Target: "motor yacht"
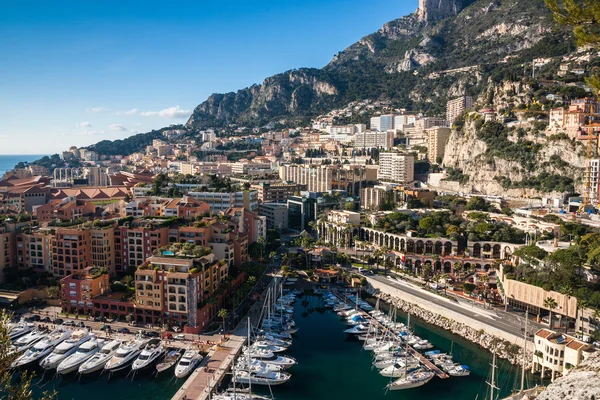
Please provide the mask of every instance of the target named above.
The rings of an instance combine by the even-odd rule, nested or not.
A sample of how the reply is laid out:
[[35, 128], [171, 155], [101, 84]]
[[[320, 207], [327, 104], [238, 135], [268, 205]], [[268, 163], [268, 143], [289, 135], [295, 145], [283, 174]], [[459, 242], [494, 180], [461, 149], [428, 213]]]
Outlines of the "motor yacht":
[[367, 333], [369, 329], [368, 326], [362, 325], [357, 325], [353, 327], [345, 330], [344, 329], [344, 333], [350, 334], [353, 335], [360, 335], [365, 334]]
[[287, 382], [291, 379], [291, 375], [289, 373], [281, 372], [268, 372], [264, 371], [258, 372], [251, 372], [240, 370], [236, 370], [233, 376], [233, 382], [246, 385], [258, 385], [275, 386], [283, 384]]
[[193, 350], [191, 349], [186, 351], [177, 365], [175, 369], [175, 376], [178, 378], [183, 378], [189, 375], [203, 359], [202, 355], [200, 354], [198, 350]]
[[57, 366], [57, 373], [64, 375], [77, 371], [82, 364], [96, 354], [105, 344], [105, 340], [94, 337], [83, 344], [77, 349], [77, 351], [66, 358]]
[[413, 359], [411, 360], [398, 360], [393, 364], [387, 367], [380, 370], [380, 375], [387, 377], [399, 378], [405, 376], [406, 372], [412, 372], [419, 367], [419, 363]]
[[20, 337], [30, 332], [35, 328], [35, 324], [26, 321], [22, 319], [20, 322], [16, 323], [10, 325], [10, 329], [9, 334], [11, 340], [15, 340]]
[[90, 334], [87, 330], [79, 330], [72, 333], [71, 337], [64, 341], [54, 348], [54, 349], [48, 356], [41, 360], [40, 365], [44, 370], [54, 369], [58, 367], [60, 363], [72, 354], [75, 353], [82, 344], [90, 340], [92, 336]]
[[391, 383], [386, 386], [390, 390], [400, 390], [414, 388], [422, 386], [429, 382], [433, 377], [434, 373], [430, 371], [418, 371], [409, 374], [405, 377], [398, 379]]
[[252, 348], [256, 349], [260, 349], [270, 351], [274, 353], [279, 353], [284, 352], [288, 349], [287, 348], [283, 346], [279, 346], [273, 345], [266, 341], [259, 341], [252, 344]]
[[13, 362], [12, 367], [14, 368], [28, 366], [30, 363], [37, 362], [51, 353], [55, 347], [71, 336], [71, 332], [62, 328], [58, 328], [37, 342], [23, 354]]
[[[297, 364], [297, 361], [293, 357], [287, 356], [274, 356], [274, 357], [263, 359], [257, 360], [263, 362], [267, 364], [275, 365], [280, 367], [283, 369], [288, 369]], [[247, 363], [245, 355], [242, 355], [239, 360], [240, 363]]]
[[451, 366], [443, 369], [451, 376], [458, 376], [456, 377], [465, 376], [470, 376], [470, 372], [469, 367], [465, 365], [455, 364]]
[[[272, 351], [265, 349], [259, 349], [252, 347], [250, 347], [250, 357], [258, 359], [263, 359], [274, 358], [274, 354]], [[247, 354], [248, 350], [248, 349], [245, 345], [243, 349], [244, 354]]]
[[430, 349], [434, 346], [428, 341], [426, 340], [422, 340], [413, 345], [414, 348], [418, 350], [423, 350]]
[[264, 371], [271, 372], [277, 372], [282, 370], [283, 368], [282, 366], [274, 364], [270, 364], [264, 361], [260, 360], [252, 360], [248, 367], [248, 363], [245, 359], [243, 360], [239, 360], [238, 365], [237, 363], [236, 369], [245, 370], [250, 370], [254, 372]]
[[182, 355], [182, 353], [178, 350], [168, 350], [164, 355], [158, 362], [156, 365], [156, 369], [157, 373], [160, 373], [170, 369], [172, 367], [178, 362]]
[[21, 353], [26, 351], [31, 348], [35, 344], [47, 336], [48, 332], [47, 330], [37, 328], [22, 336], [15, 341], [14, 342], [12, 348], [17, 353]]
[[83, 375], [88, 374], [104, 369], [105, 364], [110, 360], [120, 346], [122, 341], [117, 340], [113, 340], [104, 345], [100, 350], [78, 367], [78, 372]]
[[113, 356], [109, 359], [105, 365], [105, 369], [109, 372], [114, 372], [122, 370], [130, 366], [142, 351], [143, 348], [147, 342], [144, 338], [138, 337], [138, 338], [122, 343]]
[[147, 368], [155, 364], [160, 357], [165, 353], [165, 350], [162, 343], [162, 340], [154, 338], [148, 341], [137, 358], [133, 361], [132, 366], [132, 371], [139, 371]]

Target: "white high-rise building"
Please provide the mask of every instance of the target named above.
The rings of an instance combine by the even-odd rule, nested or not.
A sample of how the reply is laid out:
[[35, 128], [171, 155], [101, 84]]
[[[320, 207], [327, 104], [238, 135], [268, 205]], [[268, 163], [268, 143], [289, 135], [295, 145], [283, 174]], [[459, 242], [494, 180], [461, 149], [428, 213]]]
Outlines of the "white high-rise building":
[[287, 182], [292, 182], [299, 184], [307, 185], [307, 190], [310, 192], [329, 192], [332, 188], [333, 173], [331, 169], [326, 166], [315, 166], [293, 165], [284, 165], [279, 168], [279, 176], [282, 181]]
[[396, 182], [407, 183], [414, 180], [414, 156], [412, 155], [400, 153], [381, 153], [379, 156], [379, 167], [378, 178], [379, 180]]
[[393, 131], [376, 132], [372, 131], [366, 131], [368, 132], [358, 133], [354, 136], [354, 147], [366, 149], [375, 148], [391, 149], [393, 146], [394, 136], [395, 136]]
[[470, 96], [464, 96], [451, 100], [447, 102], [447, 114], [446, 119], [451, 125], [461, 113], [465, 110], [473, 107], [473, 98]]
[[380, 131], [380, 117], [378, 116], [376, 117], [371, 117], [370, 122], [370, 130], [373, 131]]

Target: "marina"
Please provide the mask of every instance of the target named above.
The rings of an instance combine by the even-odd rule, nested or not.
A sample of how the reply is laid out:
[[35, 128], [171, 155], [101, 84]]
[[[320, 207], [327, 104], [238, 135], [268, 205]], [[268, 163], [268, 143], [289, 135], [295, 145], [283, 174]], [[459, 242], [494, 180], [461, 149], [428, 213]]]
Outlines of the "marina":
[[[237, 400], [252, 397], [239, 397], [242, 389], [264, 399], [296, 400], [309, 398], [317, 400], [331, 398], [327, 394], [333, 386], [342, 398], [388, 398], [400, 395], [396, 388], [402, 388], [402, 399], [422, 398], [423, 394], [445, 398], [485, 398], [490, 372], [491, 354], [461, 338], [421, 322], [389, 308], [385, 303], [367, 303], [355, 295], [342, 292], [287, 290], [282, 299], [282, 290], [274, 284], [264, 303], [256, 305], [249, 333], [247, 323], [242, 323], [226, 341], [215, 346], [179, 379], [175, 377], [176, 363], [169, 364], [168, 356], [183, 361], [184, 348], [166, 350], [155, 340], [141, 340], [137, 355], [123, 371], [112, 374], [98, 372], [88, 375], [67, 374], [55, 377], [54, 371], [34, 379], [34, 391], [38, 393], [54, 388], [59, 389], [59, 399], [77, 398], [81, 391], [97, 388], [98, 396], [92, 392], [90, 399], [101, 398], [107, 387], [111, 388], [111, 397], [118, 399], [155, 398], [192, 399], [229, 399], [235, 382]], [[509, 395], [519, 380], [519, 367], [498, 359], [495, 377], [501, 396]], [[405, 340], [403, 364], [396, 364], [400, 359], [383, 358], [389, 363], [375, 368], [376, 354], [366, 350], [366, 344], [383, 345], [391, 341], [400, 343]], [[153, 368], [165, 368], [160, 374], [132, 373], [130, 368], [144, 350], [149, 355], [161, 353], [154, 358]], [[365, 322], [377, 330], [366, 329], [361, 336], [344, 333]], [[459, 369], [450, 374], [445, 367], [448, 360]], [[534, 378], [527, 373], [527, 387], [535, 386]], [[428, 343], [421, 351], [414, 348], [419, 343]], [[466, 367], [452, 362], [453, 358], [470, 366]], [[364, 311], [352, 311], [359, 302]], [[357, 315], [340, 317], [341, 312]], [[252, 346], [245, 346], [250, 335]], [[407, 383], [402, 379], [408, 375], [411, 381]], [[400, 348], [390, 346], [399, 354]], [[114, 397], [112, 388], [118, 388]], [[285, 366], [285, 360], [293, 361]]]

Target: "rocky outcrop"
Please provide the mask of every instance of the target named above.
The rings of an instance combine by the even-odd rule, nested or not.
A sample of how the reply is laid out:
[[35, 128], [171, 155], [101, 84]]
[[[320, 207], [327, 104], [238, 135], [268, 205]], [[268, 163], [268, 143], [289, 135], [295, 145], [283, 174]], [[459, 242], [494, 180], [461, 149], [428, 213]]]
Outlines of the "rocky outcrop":
[[[388, 294], [382, 293], [377, 295], [378, 297], [405, 312], [422, 320], [427, 323], [434, 325], [460, 336], [490, 351], [495, 350], [497, 356], [508, 360], [513, 364], [522, 363], [523, 357], [523, 349], [507, 341], [489, 334], [481, 330], [476, 330], [465, 324], [452, 320], [432, 311], [420, 307], [416, 305], [398, 298], [393, 297]], [[532, 354], [528, 354], [528, 359], [531, 355]]]
[[457, 15], [462, 9], [462, 0], [419, 0], [419, 7], [416, 13], [419, 20], [422, 21], [433, 21]]
[[535, 400], [596, 400], [600, 398], [600, 351], [586, 359], [583, 363], [567, 372], [564, 376], [559, 378], [553, 383], [548, 386]]

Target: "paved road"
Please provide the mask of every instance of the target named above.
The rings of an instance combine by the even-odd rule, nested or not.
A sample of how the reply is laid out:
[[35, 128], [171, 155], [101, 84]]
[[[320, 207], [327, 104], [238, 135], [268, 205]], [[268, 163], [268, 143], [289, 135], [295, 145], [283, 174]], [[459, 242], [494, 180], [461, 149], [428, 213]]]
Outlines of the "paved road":
[[[452, 302], [446, 299], [411, 284], [386, 277], [378, 276], [370, 276], [369, 278], [373, 279], [399, 290], [410, 294], [414, 296], [434, 303], [440, 306], [462, 315], [472, 318], [482, 323], [517, 336], [523, 336], [522, 328], [524, 327], [523, 318], [520, 318], [513, 314], [498, 310], [483, 310], [473, 305], [470, 306]], [[528, 330], [531, 332], [541, 326], [530, 321]]]

